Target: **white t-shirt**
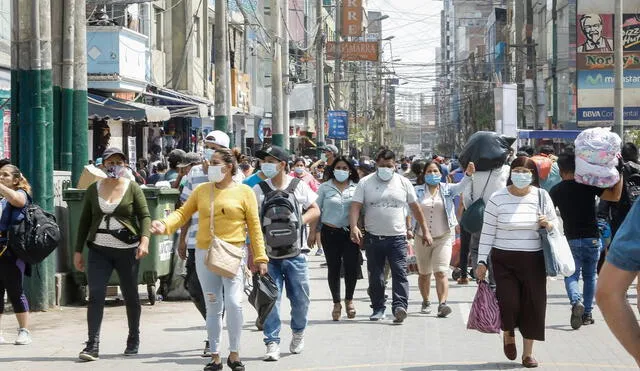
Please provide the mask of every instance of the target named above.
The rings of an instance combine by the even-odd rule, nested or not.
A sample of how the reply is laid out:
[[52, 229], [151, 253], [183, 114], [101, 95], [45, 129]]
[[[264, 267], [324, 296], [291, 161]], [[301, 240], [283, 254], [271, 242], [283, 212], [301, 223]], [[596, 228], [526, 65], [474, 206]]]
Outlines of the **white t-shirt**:
[[[318, 196], [306, 183], [301, 181], [295, 189], [294, 194], [301, 209], [299, 211], [301, 215], [315, 202]], [[259, 184], [253, 187], [253, 189], [258, 203], [259, 211], [264, 200], [264, 195]], [[282, 190], [286, 189], [294, 178], [286, 174]], [[276, 189], [270, 178], [264, 182], [272, 189]]]
[[[497, 191], [505, 187], [510, 173], [510, 166], [504, 164], [502, 167], [491, 171], [478, 171], [473, 174], [472, 180], [463, 192], [464, 197], [463, 201], [465, 207], [469, 207], [477, 200], [481, 197], [484, 199], [485, 204], [487, 204], [493, 194]], [[483, 188], [484, 190], [486, 184], [486, 189], [483, 195]]]
[[365, 228], [368, 233], [379, 236], [396, 236], [405, 235], [407, 231], [406, 226], [407, 205], [413, 203], [417, 202], [415, 190], [410, 181], [402, 175], [394, 174], [391, 180], [387, 182], [381, 181], [375, 172], [360, 180], [353, 197], [353, 202], [357, 202], [362, 203], [365, 217]]

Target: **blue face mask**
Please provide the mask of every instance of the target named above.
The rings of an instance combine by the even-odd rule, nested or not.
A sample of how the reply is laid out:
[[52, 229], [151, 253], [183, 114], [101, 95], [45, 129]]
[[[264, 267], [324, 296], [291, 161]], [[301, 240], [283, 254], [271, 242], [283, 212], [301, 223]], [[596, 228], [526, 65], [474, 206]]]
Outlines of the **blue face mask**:
[[532, 174], [530, 173], [517, 173], [513, 172], [510, 178], [514, 186], [519, 189], [524, 189], [532, 183]]
[[431, 174], [425, 174], [424, 179], [425, 182], [429, 185], [438, 185], [441, 181], [441, 175], [439, 174], [429, 173]]
[[381, 180], [386, 182], [387, 181], [391, 180], [395, 171], [393, 168], [381, 167], [377, 169], [377, 175]]
[[347, 180], [349, 176], [349, 171], [341, 170], [335, 170], [334, 172], [334, 176], [337, 181], [339, 182], [343, 182]]
[[279, 172], [277, 168], [278, 164], [268, 163], [264, 163], [261, 165], [261, 169], [265, 176], [270, 179], [271, 178], [275, 177]]

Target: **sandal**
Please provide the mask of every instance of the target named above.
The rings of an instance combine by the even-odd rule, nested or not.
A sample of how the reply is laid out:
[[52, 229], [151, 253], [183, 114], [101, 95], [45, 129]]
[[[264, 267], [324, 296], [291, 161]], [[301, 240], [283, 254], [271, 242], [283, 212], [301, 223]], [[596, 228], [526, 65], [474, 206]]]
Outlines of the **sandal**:
[[532, 356], [526, 356], [528, 357], [524, 357], [522, 361], [522, 365], [526, 368], [537, 368], [539, 365], [536, 359]]
[[[507, 343], [505, 342], [505, 338], [503, 335], [503, 350], [505, 355], [508, 359], [514, 361], [517, 357], [517, 350], [516, 346], [515, 341], [512, 343]], [[514, 337], [512, 332], [505, 332], [505, 335], [509, 336], [511, 338], [516, 338]]]
[[355, 318], [356, 314], [356, 310], [352, 300], [348, 300], [350, 301], [345, 301], [346, 311], [347, 316], [350, 320], [351, 319]]
[[333, 321], [339, 321], [339, 320], [341, 316], [342, 305], [339, 303], [334, 303], [334, 306], [332, 312], [332, 317]]

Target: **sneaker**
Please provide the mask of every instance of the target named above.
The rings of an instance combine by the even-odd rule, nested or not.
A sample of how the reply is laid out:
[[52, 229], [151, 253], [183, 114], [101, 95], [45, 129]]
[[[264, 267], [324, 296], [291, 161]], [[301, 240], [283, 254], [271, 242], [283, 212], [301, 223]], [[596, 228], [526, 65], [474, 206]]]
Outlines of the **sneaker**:
[[213, 362], [208, 363], [204, 368], [204, 371], [218, 371], [223, 370], [223, 366], [224, 367], [222, 363], [216, 363], [212, 361]]
[[308, 254], [312, 251], [307, 247], [303, 247], [305, 248], [301, 248], [301, 253], [304, 254]]
[[298, 354], [302, 352], [304, 348], [304, 335], [303, 331], [298, 333], [293, 333], [292, 339], [290, 345], [290, 352], [294, 354]]
[[127, 340], [126, 347], [124, 354], [126, 356], [130, 356], [137, 355], [139, 350], [139, 335], [129, 335]]
[[395, 319], [394, 317], [393, 323], [398, 324], [402, 324], [406, 318], [407, 316], [407, 314], [406, 309], [402, 308], [403, 307], [399, 307], [395, 309], [394, 314]]
[[99, 359], [99, 346], [98, 342], [87, 342], [85, 347], [79, 354], [79, 359], [86, 361], [95, 361]]
[[264, 361], [278, 361], [280, 358], [280, 348], [278, 343], [275, 342], [271, 342], [266, 345], [267, 349], [265, 354]]
[[18, 330], [18, 335], [14, 343], [16, 345], [27, 345], [32, 343], [32, 340], [30, 332], [26, 329], [25, 328], [21, 328], [19, 329]]
[[421, 313], [424, 314], [430, 314], [432, 311], [431, 305], [430, 301], [423, 301], [421, 308]]
[[572, 305], [571, 317], [570, 320], [571, 327], [575, 330], [579, 329], [583, 324], [583, 317], [585, 309], [584, 304], [583, 306], [582, 302], [579, 301]]
[[438, 312], [437, 316], [440, 318], [446, 318], [450, 313], [451, 315], [452, 309], [445, 303], [440, 303], [438, 307]]
[[324, 256], [324, 252], [322, 247], [321, 247], [319, 248], [318, 248], [315, 254], [315, 256]]
[[384, 309], [380, 309], [378, 310], [374, 310], [373, 314], [369, 317], [370, 321], [377, 321], [385, 319], [386, 316], [385, 315]]
[[595, 323], [591, 313], [585, 313], [582, 317], [582, 324], [585, 325], [591, 325]]

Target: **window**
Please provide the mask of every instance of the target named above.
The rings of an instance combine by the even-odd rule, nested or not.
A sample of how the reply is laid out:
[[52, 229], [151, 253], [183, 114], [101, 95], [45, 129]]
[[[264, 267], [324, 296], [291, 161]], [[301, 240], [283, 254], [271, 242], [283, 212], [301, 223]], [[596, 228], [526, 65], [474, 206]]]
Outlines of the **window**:
[[201, 49], [202, 45], [200, 27], [200, 17], [194, 15], [193, 20], [193, 34], [195, 45], [196, 55], [197, 59], [201, 57]]
[[161, 8], [154, 7], [154, 22], [155, 26], [154, 35], [154, 47], [156, 50], [163, 51], [164, 47], [163, 40], [164, 42], [164, 21], [163, 23], [164, 12]]
[[5, 40], [10, 41], [11, 37], [11, 22], [10, 5], [11, 1], [4, 0], [0, 0], [0, 40]]

